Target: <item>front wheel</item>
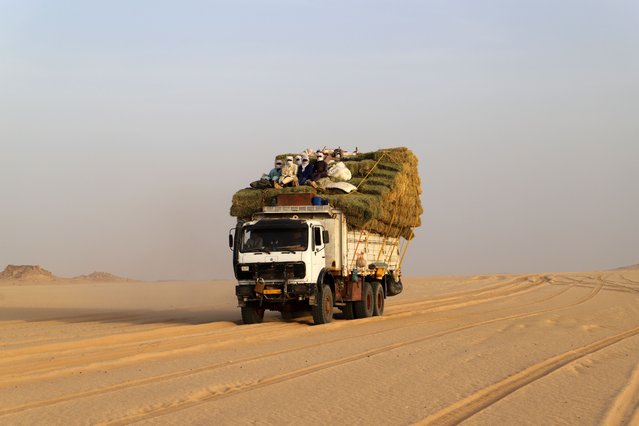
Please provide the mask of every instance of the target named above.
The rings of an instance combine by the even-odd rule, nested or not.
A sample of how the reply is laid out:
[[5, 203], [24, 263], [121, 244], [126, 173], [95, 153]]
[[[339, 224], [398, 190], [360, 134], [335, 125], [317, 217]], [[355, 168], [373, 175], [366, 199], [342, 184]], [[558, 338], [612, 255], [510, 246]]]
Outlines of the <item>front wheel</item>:
[[316, 305], [312, 307], [312, 313], [313, 319], [315, 324], [325, 324], [331, 322], [333, 317], [333, 297], [331, 289], [328, 285], [322, 285]]
[[249, 305], [241, 307], [241, 311], [242, 319], [244, 324], [257, 324], [263, 322], [264, 314], [264, 309], [256, 305]]

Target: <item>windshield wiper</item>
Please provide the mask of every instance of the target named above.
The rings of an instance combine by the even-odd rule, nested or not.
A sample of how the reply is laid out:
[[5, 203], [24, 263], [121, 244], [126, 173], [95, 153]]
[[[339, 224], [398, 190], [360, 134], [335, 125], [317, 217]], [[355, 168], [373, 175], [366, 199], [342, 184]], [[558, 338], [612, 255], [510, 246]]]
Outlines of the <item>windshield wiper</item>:
[[248, 249], [250, 250], [246, 250], [243, 252], [250, 253], [263, 253], [270, 254], [272, 253], [268, 250], [264, 249]]
[[303, 246], [299, 245], [294, 245], [292, 246], [285, 246], [279, 247], [277, 248], [283, 252], [297, 253], [295, 252], [297, 251], [302, 251], [304, 250]]

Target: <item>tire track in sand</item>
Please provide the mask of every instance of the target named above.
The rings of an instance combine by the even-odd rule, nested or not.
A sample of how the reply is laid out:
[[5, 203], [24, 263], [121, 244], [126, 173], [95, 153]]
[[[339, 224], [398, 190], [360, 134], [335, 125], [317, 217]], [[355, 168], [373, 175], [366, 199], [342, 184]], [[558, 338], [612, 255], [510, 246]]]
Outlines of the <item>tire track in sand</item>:
[[[77, 399], [109, 393], [134, 387], [176, 379], [210, 371], [234, 364], [248, 362], [297, 351], [311, 349], [315, 347], [352, 339], [351, 335], [346, 337], [327, 341], [316, 344], [307, 345], [236, 360], [231, 362], [227, 362], [210, 365], [195, 369], [135, 380], [103, 388], [66, 395], [52, 399], [24, 404], [0, 411], [0, 416], [11, 414], [27, 410], [65, 402]], [[443, 322], [450, 320], [458, 320], [465, 317], [473, 317], [478, 313], [472, 313], [465, 316], [457, 316], [453, 318], [445, 318], [431, 319], [405, 325], [399, 328], [413, 327], [429, 323]], [[563, 309], [587, 301], [597, 293], [599, 289], [595, 289], [592, 293], [585, 298], [573, 304], [524, 314], [524, 316], [531, 316], [551, 310]], [[556, 293], [533, 302], [528, 302], [520, 306], [521, 307], [543, 302], [563, 294], [573, 287], [566, 287]], [[392, 328], [359, 335], [355, 337], [365, 337], [394, 331], [398, 328]], [[493, 298], [488, 297], [489, 301], [503, 296], [499, 294]], [[450, 303], [454, 309], [458, 307], [458, 303]], [[375, 320], [388, 320], [385, 316]], [[452, 333], [460, 330], [451, 330], [445, 334]], [[510, 319], [511, 317], [497, 319], [497, 320]], [[482, 322], [475, 325], [483, 325], [487, 322]], [[281, 331], [278, 327], [277, 334]]]
[[601, 277], [601, 280], [612, 287], [611, 290], [615, 291], [622, 291], [630, 293], [639, 293], [639, 288], [638, 288], [631, 286], [622, 284], [616, 281], [613, 281], [610, 277], [606, 278]]
[[606, 426], [613, 426], [625, 424], [638, 424], [639, 418], [639, 365], [637, 365], [634, 370], [628, 383], [615, 399], [604, 419], [602, 424]]
[[[97, 424], [107, 426], [125, 425], [170, 414], [202, 404], [248, 392], [290, 380], [296, 379], [331, 368], [341, 366], [400, 348], [419, 343], [436, 338], [482, 326], [510, 320], [532, 317], [545, 313], [568, 308], [584, 303], [593, 298], [597, 295], [603, 286], [599, 285], [589, 294], [576, 302], [563, 306], [543, 309], [536, 311], [506, 316], [464, 325], [384, 346], [357, 353], [340, 359], [331, 360], [285, 373], [268, 377], [252, 382], [230, 386], [219, 386], [215, 389], [203, 389], [183, 399], [163, 402], [135, 412], [123, 417]], [[639, 327], [621, 335], [632, 333], [632, 335], [639, 334]], [[619, 335], [603, 340], [608, 341], [619, 337]], [[602, 342], [600, 341], [587, 346], [593, 346]], [[387, 330], [388, 333], [395, 330]]]
[[424, 301], [409, 302], [394, 306], [393, 313], [395, 314], [407, 312], [414, 312], [415, 309], [420, 309], [445, 306], [457, 306], [461, 302], [467, 304], [477, 301], [485, 301], [508, 296], [536, 288], [537, 286], [546, 282], [543, 280], [536, 280], [526, 277], [519, 278], [510, 282], [488, 288], [477, 289], [472, 291], [458, 293]]
[[[66, 402], [76, 399], [114, 392], [133, 387], [185, 377], [210, 371], [235, 364], [249, 362], [270, 357], [277, 356], [292, 352], [311, 349], [328, 344], [336, 343], [352, 339], [351, 335], [343, 338], [334, 339], [315, 344], [301, 346], [259, 355], [228, 362], [219, 363], [198, 368], [135, 380], [97, 389], [70, 394], [42, 401], [31, 402], [0, 411], [0, 416], [6, 415], [35, 408]], [[431, 323], [443, 322], [453, 320], [458, 320], [464, 316], [451, 318], [443, 318], [431, 319], [401, 326], [398, 328], [404, 328]], [[552, 295], [545, 297], [536, 301], [523, 304], [522, 307], [549, 300], [568, 291], [571, 287], [567, 287]], [[20, 383], [29, 382], [44, 378], [50, 379], [49, 375], [41, 372], [39, 375], [27, 377], [20, 375]], [[368, 337], [397, 330], [397, 326], [391, 330], [386, 329], [358, 335], [357, 338]], [[282, 331], [278, 328], [267, 333], [261, 332], [261, 338], [273, 334], [278, 334]], [[454, 302], [437, 306], [438, 310], [443, 306], [450, 305], [452, 310], [458, 308], [459, 304]], [[502, 297], [502, 293], [490, 298], [485, 298], [489, 301]], [[58, 368], [54, 370], [59, 374], [64, 374], [65, 370]], [[207, 345], [207, 349], [218, 344], [215, 343]], [[5, 381], [5, 385], [19, 383]], [[381, 317], [376, 320], [387, 320], [387, 317]], [[476, 313], [466, 315], [470, 317], [475, 316]], [[175, 351], [170, 351], [171, 355], [175, 355]], [[106, 366], [99, 364], [101, 369]], [[390, 315], [399, 317], [404, 315]], [[139, 355], [134, 356], [139, 360]], [[121, 358], [118, 363], [122, 362]], [[491, 313], [495, 311], [487, 311]]]
[[[108, 368], [114, 366], [113, 362], [109, 363], [109, 359], [113, 358], [115, 347], [120, 356], [115, 366], [121, 365], [129, 359], [133, 362], [141, 362], [147, 360], [161, 358], [163, 353], [173, 357], [177, 352], [188, 353], [220, 346], [222, 341], [218, 340], [213, 344], [186, 345], [188, 337], [201, 336], [209, 332], [202, 332], [174, 337], [168, 342], [159, 343], [157, 338], [147, 341], [136, 340], [132, 343], [126, 344], [114, 344], [107, 346], [100, 345], [99, 349], [100, 357], [88, 356], [86, 344], [72, 343], [75, 348], [57, 352], [59, 358], [55, 361], [51, 360], [46, 363], [46, 368], [39, 362], [28, 370], [32, 373], [37, 373], [29, 376], [22, 374], [13, 381], [22, 383], [36, 380], [43, 377], [51, 378], [52, 374], [58, 376], [71, 371], [86, 370], [87, 364], [96, 369]], [[430, 299], [425, 301], [411, 303], [412, 309], [407, 311], [392, 312], [378, 319], [385, 320], [397, 319], [407, 315], [422, 314], [432, 312], [438, 312], [481, 304], [529, 291], [548, 281], [542, 277], [541, 282], [530, 276], [523, 276], [502, 284], [509, 286], [506, 290], [502, 285], [491, 286], [492, 291], [488, 291], [484, 288], [465, 292], [467, 297], [473, 296], [470, 301], [463, 301], [460, 296], [439, 298], [446, 303], [439, 303]], [[271, 323], [268, 331], [262, 331], [260, 339], [267, 338], [272, 335], [279, 335], [281, 327], [290, 327], [291, 324], [281, 323], [276, 325]], [[79, 364], [71, 369], [62, 367], [69, 364], [69, 358], [59, 357], [63, 354], [69, 352], [81, 352], [75, 357], [83, 362], [81, 369]], [[463, 317], [443, 318], [419, 322], [419, 324], [438, 322], [463, 318]], [[237, 332], [226, 329], [224, 334], [233, 334], [225, 343], [232, 343]], [[138, 349], [136, 353], [127, 357], [126, 346], [132, 346]], [[29, 352], [35, 352], [34, 356], [40, 356], [42, 348], [37, 347], [28, 349]], [[173, 345], [168, 348], [164, 347], [169, 343], [175, 342], [179, 338], [181, 342], [177, 348]], [[546, 300], [555, 297], [569, 289], [567, 288], [558, 293], [540, 300]], [[14, 370], [16, 366], [16, 359], [11, 359], [11, 366]], [[525, 284], [510, 288], [514, 283], [525, 282]], [[538, 302], [523, 304], [519, 307], [527, 306]], [[425, 307], [418, 310], [414, 308], [420, 305]], [[166, 331], [165, 327], [154, 331]], [[4, 361], [9, 361], [11, 357], [5, 357]], [[372, 335], [385, 332], [381, 332], [369, 333]], [[113, 348], [108, 353], [106, 348]], [[334, 326], [342, 325], [335, 322]], [[156, 349], [163, 349], [161, 353]], [[278, 330], [271, 328], [277, 326]], [[114, 336], [106, 336], [110, 339]], [[149, 354], [150, 350], [155, 354]]]
[[467, 419], [504, 398], [510, 394], [535, 381], [540, 379], [565, 366], [583, 357], [604, 349], [629, 338], [639, 335], [639, 326], [629, 330], [595, 342], [577, 349], [563, 353], [536, 364], [503, 380], [474, 393], [463, 399], [425, 418], [416, 424], [423, 425], [455, 425]]
[[[67, 349], [58, 349], [58, 345], [54, 345], [45, 352], [38, 346], [30, 348], [28, 353], [4, 354], [0, 362], [0, 389], [19, 384], [54, 378], [79, 371], [94, 370], [157, 359], [167, 356], [174, 356], [179, 353], [192, 353], [217, 347], [227, 346], [239, 341], [261, 338], [280, 333], [282, 328], [292, 327], [292, 324], [274, 324], [259, 335], [255, 335], [254, 329], [225, 328], [224, 324], [211, 330], [195, 331], [189, 334], [182, 334], [180, 329], [172, 330], [170, 334], [165, 333], [167, 329], [159, 329], [157, 335], [136, 342], [136, 332], [126, 336], [127, 343], [113, 343], [101, 338], [81, 341], [63, 346]], [[140, 335], [143, 339], [149, 334], [145, 332]], [[206, 338], [215, 339], [209, 342]]]
[[[81, 366], [92, 365], [96, 368], [109, 368], [109, 360], [118, 357], [117, 365], [121, 365], [133, 347], [135, 351], [133, 358], [137, 360], [156, 358], [156, 356], [147, 356], [151, 352], [157, 352], [161, 350], [172, 356], [177, 352], [193, 352], [198, 346], [204, 348], [201, 344], [201, 338], [219, 330], [212, 330], [209, 324], [193, 326], [193, 332], [185, 334], [181, 328], [165, 327], [148, 331], [137, 331], [116, 336], [111, 335], [84, 340], [79, 342], [61, 343], [5, 351], [0, 362], [0, 374], [4, 364], [6, 372], [16, 372], [18, 367], [29, 371], [28, 375], [22, 374], [10, 381], [4, 380], [3, 385], [22, 383], [69, 372], [68, 365], [73, 363], [75, 371]], [[409, 313], [430, 311], [434, 309], [438, 311], [454, 309], [459, 307], [480, 304], [526, 291], [538, 284], [530, 280], [527, 284], [510, 288], [511, 281], [502, 285], [494, 285], [488, 290], [484, 288], [466, 292], [466, 297], [472, 300], [460, 304], [461, 296], [440, 298], [443, 303], [431, 299], [417, 303], [411, 303], [412, 309], [408, 311], [402, 309], [398, 312], [390, 312], [383, 319], [391, 319]], [[238, 333], [251, 334], [249, 330], [241, 328], [238, 332], [234, 327], [231, 331], [223, 324], [219, 324], [226, 339], [217, 339], [213, 346], [219, 346], [223, 343], [227, 344], [238, 337]], [[294, 326], [289, 323], [269, 324], [269, 331], [263, 331], [260, 337], [264, 338], [280, 332], [279, 328]], [[57, 358], [51, 359], [46, 355], [51, 352], [55, 352]], [[423, 309], [415, 311], [416, 306], [424, 306]], [[205, 347], [210, 350], [211, 343]]]
[[[277, 356], [292, 352], [311, 349], [316, 347], [352, 339], [351, 335], [346, 337], [320, 343], [296, 347], [227, 362], [210, 365], [186, 371], [182, 371], [130, 381], [112, 386], [70, 394], [46, 400], [24, 404], [0, 411], [0, 416], [11, 414], [30, 409], [52, 405], [82, 398], [104, 394], [139, 386], [181, 378], [214, 370], [234, 364], [249, 362], [270, 357]], [[401, 326], [398, 328], [406, 328], [431, 323], [442, 322], [452, 320], [459, 320], [465, 316], [457, 316], [453, 318], [445, 318], [431, 319]], [[556, 293], [533, 302], [527, 302], [519, 307], [527, 306], [549, 300], [566, 292], [573, 287], [566, 287]], [[361, 334], [355, 337], [361, 338], [396, 331], [397, 327], [390, 330], [386, 329], [369, 333]], [[577, 303], [582, 303], [593, 297], [597, 293], [593, 293]], [[459, 305], [455, 302], [451, 303], [452, 309], [456, 309]], [[488, 298], [489, 301], [503, 296], [499, 294], [493, 298]], [[465, 317], [472, 317], [478, 313], [471, 313]], [[376, 320], [387, 320], [387, 317], [381, 317]], [[279, 327], [275, 332], [280, 333]], [[533, 311], [532, 316], [538, 313]], [[565, 308], [559, 307], [551, 310]], [[398, 317], [403, 315], [399, 313]]]
[[[604, 282], [604, 289], [612, 291], [624, 292], [629, 293], [639, 293], [639, 288], [633, 287], [634, 286], [625, 285], [613, 280], [610, 276], [605, 277], [601, 274], [595, 278], [591, 277], [587, 277], [583, 279], [579, 280], [571, 277], [564, 277], [564, 280], [574, 283], [579, 283], [585, 286], [588, 284], [593, 284], [597, 282]], [[586, 284], [586, 279], [592, 280]]]

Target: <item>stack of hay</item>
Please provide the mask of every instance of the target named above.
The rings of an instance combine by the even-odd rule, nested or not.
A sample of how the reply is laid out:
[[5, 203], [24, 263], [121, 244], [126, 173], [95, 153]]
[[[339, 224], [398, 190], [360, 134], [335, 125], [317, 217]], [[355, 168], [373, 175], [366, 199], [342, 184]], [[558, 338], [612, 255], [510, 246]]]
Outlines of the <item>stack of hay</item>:
[[[344, 163], [351, 172], [353, 177], [349, 182], [358, 187], [357, 191], [348, 194], [331, 192], [324, 192], [319, 195], [328, 200], [332, 206], [340, 209], [345, 213], [350, 229], [363, 229], [372, 232], [393, 237], [401, 236], [407, 239], [412, 238], [413, 229], [421, 225], [420, 215], [423, 211], [420, 200], [421, 186], [417, 165], [418, 161], [415, 155], [405, 147], [400, 147], [356, 155], [344, 158]], [[288, 187], [281, 190], [273, 189], [262, 190], [249, 188], [238, 191], [233, 197], [230, 214], [240, 219], [248, 219], [255, 213], [261, 210], [263, 206], [274, 205], [277, 195], [286, 192], [308, 192], [313, 193], [317, 191], [308, 185], [298, 187]]]

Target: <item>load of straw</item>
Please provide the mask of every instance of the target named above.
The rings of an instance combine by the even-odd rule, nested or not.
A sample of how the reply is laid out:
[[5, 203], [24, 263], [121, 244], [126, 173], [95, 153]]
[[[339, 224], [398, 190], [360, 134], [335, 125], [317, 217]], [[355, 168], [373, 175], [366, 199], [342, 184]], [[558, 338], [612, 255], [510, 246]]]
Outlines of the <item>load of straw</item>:
[[[396, 237], [412, 238], [413, 229], [421, 225], [420, 215], [423, 211], [420, 200], [421, 188], [416, 156], [407, 148], [401, 147], [350, 156], [343, 159], [344, 163], [351, 172], [353, 177], [349, 182], [358, 187], [356, 191], [348, 194], [323, 192], [318, 195], [328, 200], [333, 207], [338, 208], [345, 213], [350, 229], [364, 229], [370, 232]], [[278, 189], [255, 189], [249, 188], [238, 191], [233, 197], [230, 214], [240, 219], [248, 219], [264, 206], [274, 205], [278, 194], [289, 192], [308, 192], [313, 193], [317, 191], [309, 186], [301, 186]]]

